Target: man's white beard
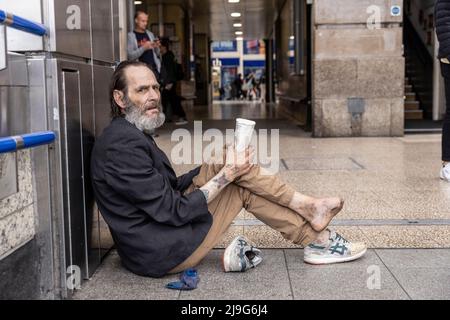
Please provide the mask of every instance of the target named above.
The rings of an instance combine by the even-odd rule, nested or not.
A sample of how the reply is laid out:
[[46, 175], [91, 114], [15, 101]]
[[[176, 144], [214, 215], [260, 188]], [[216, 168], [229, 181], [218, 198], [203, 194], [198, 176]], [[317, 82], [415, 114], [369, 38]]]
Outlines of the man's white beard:
[[160, 110], [156, 118], [151, 118], [145, 114], [146, 110], [141, 109], [130, 101], [128, 97], [125, 98], [126, 107], [124, 111], [125, 115], [125, 119], [136, 126], [140, 130], [147, 134], [151, 134], [155, 129], [160, 127], [164, 124], [165, 120], [165, 114]]

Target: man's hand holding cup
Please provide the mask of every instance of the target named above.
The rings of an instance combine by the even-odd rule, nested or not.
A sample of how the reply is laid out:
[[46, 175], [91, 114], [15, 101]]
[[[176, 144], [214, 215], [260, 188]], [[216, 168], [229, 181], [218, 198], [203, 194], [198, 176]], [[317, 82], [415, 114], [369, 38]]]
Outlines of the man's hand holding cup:
[[226, 179], [231, 182], [244, 175], [250, 171], [253, 165], [252, 160], [254, 156], [254, 149], [252, 146], [248, 146], [245, 150], [241, 151], [237, 150], [235, 145], [227, 145], [226, 152], [225, 164], [222, 170], [224, 171]]

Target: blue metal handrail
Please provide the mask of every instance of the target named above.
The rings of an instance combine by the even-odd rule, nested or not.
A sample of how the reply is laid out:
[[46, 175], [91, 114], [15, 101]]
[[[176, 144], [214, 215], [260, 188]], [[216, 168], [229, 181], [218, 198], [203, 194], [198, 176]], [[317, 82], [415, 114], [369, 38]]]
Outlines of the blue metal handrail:
[[34, 147], [51, 143], [55, 140], [56, 136], [54, 132], [50, 131], [46, 131], [44, 132], [40, 132], [16, 136], [12, 136], [3, 138], [0, 138], [0, 153], [4, 153], [16, 151], [22, 149]]
[[44, 36], [47, 32], [47, 28], [43, 25], [21, 17], [7, 12], [3, 10], [0, 10], [0, 23], [11, 27], [20, 30], [37, 35]]

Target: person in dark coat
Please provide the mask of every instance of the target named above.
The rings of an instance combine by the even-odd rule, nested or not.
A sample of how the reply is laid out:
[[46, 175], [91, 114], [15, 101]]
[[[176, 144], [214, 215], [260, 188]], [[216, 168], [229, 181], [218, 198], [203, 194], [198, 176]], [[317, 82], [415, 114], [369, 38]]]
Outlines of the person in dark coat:
[[450, 0], [437, 0], [435, 6], [435, 19], [436, 31], [439, 42], [439, 52], [438, 57], [441, 63], [441, 71], [445, 84], [446, 106], [446, 111], [443, 125], [442, 142], [442, 157], [443, 165], [440, 174], [440, 178], [450, 183]]
[[235, 99], [240, 100], [243, 94], [242, 89], [243, 82], [241, 74], [238, 74], [234, 81], [234, 85], [236, 89]]
[[[96, 141], [92, 152], [91, 163], [91, 179], [97, 205], [110, 230], [123, 266], [138, 275], [156, 277], [177, 273], [196, 266], [221, 239], [238, 214], [244, 207], [257, 218], [281, 233], [285, 238], [297, 244], [305, 246], [304, 260], [309, 263], [327, 264], [354, 260], [365, 254], [365, 244], [348, 242], [335, 232], [326, 228], [333, 217], [342, 209], [343, 203], [339, 198], [317, 199], [300, 194], [276, 175], [265, 173], [262, 167], [250, 163], [253, 153], [249, 147], [239, 155], [234, 146], [226, 147], [223, 154], [218, 154], [200, 166], [183, 175], [177, 177], [168, 158], [149, 133], [163, 124], [165, 117], [161, 110], [159, 85], [154, 74], [147, 64], [134, 61], [125, 61], [118, 66], [111, 80], [110, 95], [113, 120]], [[247, 263], [252, 263], [239, 247], [232, 247], [223, 259], [225, 271], [244, 271], [252, 266]], [[233, 241], [231, 245], [239, 246], [243, 243]]]
[[177, 62], [174, 53], [169, 49], [170, 41], [166, 38], [161, 39], [161, 44], [160, 48], [162, 56], [161, 78], [162, 90], [162, 102], [165, 114], [170, 108], [172, 113], [177, 117], [175, 124], [181, 125], [183, 124], [187, 124], [186, 115], [181, 104], [181, 99], [176, 92], [177, 81], [181, 80], [180, 69], [181, 65]]

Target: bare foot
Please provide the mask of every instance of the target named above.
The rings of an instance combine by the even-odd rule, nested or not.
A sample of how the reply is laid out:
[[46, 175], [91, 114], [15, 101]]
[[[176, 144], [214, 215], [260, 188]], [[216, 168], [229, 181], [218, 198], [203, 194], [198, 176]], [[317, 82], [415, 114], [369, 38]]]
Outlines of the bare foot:
[[344, 204], [344, 200], [339, 198], [325, 198], [323, 199], [316, 199], [312, 201], [305, 206], [300, 210], [303, 215], [311, 218], [306, 220], [308, 220], [315, 231], [320, 232], [324, 230], [328, 226], [331, 221], [342, 209]]

